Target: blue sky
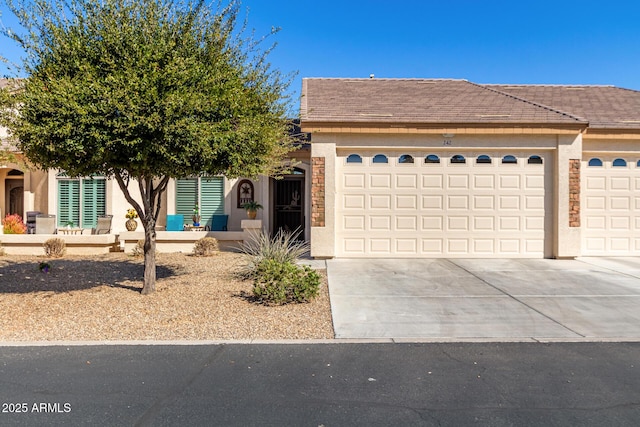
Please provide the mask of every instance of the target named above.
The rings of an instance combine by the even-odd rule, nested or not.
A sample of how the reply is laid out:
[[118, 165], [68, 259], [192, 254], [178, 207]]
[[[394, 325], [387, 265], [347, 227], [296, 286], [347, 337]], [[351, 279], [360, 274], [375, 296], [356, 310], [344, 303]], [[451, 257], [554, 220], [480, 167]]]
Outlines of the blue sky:
[[[430, 1], [326, 0], [322, 1], [288, 0], [243, 0], [243, 7], [249, 9], [248, 22], [258, 35], [266, 34], [273, 25], [283, 29], [272, 39], [279, 44], [270, 57], [272, 65], [285, 73], [297, 71], [298, 75], [292, 85], [294, 93], [299, 95], [302, 77], [367, 77], [372, 73], [379, 78], [463, 78], [477, 83], [608, 84], [640, 90], [640, 2], [632, 0], [603, 2], [563, 0], [507, 1]], [[0, 52], [15, 58], [16, 52], [7, 49], [6, 41], [0, 41]], [[0, 7], [3, 21], [9, 20], [6, 10]]]

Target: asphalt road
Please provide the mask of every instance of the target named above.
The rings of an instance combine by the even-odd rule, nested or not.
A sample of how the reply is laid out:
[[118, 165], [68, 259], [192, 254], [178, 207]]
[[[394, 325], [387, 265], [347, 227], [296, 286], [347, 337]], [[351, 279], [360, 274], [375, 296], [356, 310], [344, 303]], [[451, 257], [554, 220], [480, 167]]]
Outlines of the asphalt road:
[[483, 343], [427, 344], [300, 344], [168, 346], [102, 346], [0, 347], [0, 426], [73, 425], [111, 426], [116, 425], [191, 426], [195, 425], [254, 426], [402, 426], [425, 425], [463, 426], [467, 425], [524, 426], [532, 425], [635, 426], [640, 425], [640, 343]]

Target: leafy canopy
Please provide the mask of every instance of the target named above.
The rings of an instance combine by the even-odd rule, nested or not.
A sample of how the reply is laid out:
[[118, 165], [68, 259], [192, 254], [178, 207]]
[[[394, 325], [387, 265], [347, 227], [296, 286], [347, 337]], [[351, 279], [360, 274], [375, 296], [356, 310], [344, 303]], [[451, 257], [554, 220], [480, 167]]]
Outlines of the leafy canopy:
[[70, 176], [87, 176], [93, 174], [139, 179], [172, 178], [206, 174], [232, 177], [274, 173], [280, 161], [292, 148], [287, 133], [285, 92], [291, 80], [271, 68], [266, 58], [270, 50], [260, 51], [258, 42], [243, 37], [244, 29], [236, 27], [240, 3], [232, 0], [228, 5], [215, 8], [203, 1], [137, 0], [50, 0], [18, 1], [6, 0], [27, 31], [23, 33], [4, 32], [27, 51], [24, 87], [11, 98], [20, 109], [9, 117], [9, 126], [26, 156], [40, 167], [64, 169]]

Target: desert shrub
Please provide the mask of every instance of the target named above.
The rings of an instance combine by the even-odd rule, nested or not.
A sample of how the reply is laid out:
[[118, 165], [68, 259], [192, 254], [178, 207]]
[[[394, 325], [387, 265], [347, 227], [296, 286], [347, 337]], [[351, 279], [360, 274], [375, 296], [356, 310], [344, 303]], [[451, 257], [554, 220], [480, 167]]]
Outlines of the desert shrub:
[[132, 256], [137, 257], [143, 257], [144, 255], [144, 240], [138, 240], [135, 247], [132, 250]]
[[317, 296], [320, 283], [320, 278], [319, 274], [308, 266], [303, 266], [290, 262], [281, 262], [271, 259], [264, 259], [257, 267], [254, 279], [253, 292], [255, 298], [260, 301], [266, 304], [280, 305], [293, 302], [301, 303], [308, 302], [312, 299]]
[[219, 251], [219, 245], [217, 239], [210, 237], [203, 237], [195, 242], [193, 251], [195, 256], [211, 256], [215, 254]]
[[271, 260], [282, 264], [287, 263], [294, 263], [309, 250], [309, 243], [297, 239], [302, 231], [288, 232], [281, 230], [272, 237], [264, 231], [257, 233], [251, 233], [249, 239], [243, 243], [240, 250], [249, 257], [249, 262], [241, 272], [241, 275], [246, 278], [251, 278], [255, 277], [258, 267], [264, 260]]
[[66, 248], [66, 244], [64, 240], [59, 238], [51, 238], [44, 242], [43, 246], [45, 251], [45, 255], [49, 257], [61, 257], [65, 254]]
[[11, 215], [7, 214], [3, 221], [3, 228], [4, 234], [25, 234], [27, 230], [27, 226], [25, 225], [21, 216], [17, 214], [13, 214]]

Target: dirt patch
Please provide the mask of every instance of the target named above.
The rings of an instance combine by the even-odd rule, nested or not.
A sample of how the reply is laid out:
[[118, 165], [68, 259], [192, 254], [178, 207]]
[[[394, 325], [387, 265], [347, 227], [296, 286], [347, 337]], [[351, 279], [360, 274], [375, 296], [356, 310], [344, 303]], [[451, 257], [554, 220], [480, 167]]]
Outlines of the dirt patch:
[[[240, 280], [236, 274], [245, 262], [244, 257], [238, 253], [221, 252], [214, 257], [199, 257], [183, 254], [157, 254], [157, 293], [145, 296], [141, 295], [143, 268], [143, 260], [118, 253], [87, 257], [72, 256], [51, 260], [40, 257], [5, 256], [0, 259], [0, 341], [148, 340], [285, 339], [325, 339], [334, 337], [325, 271], [320, 271], [323, 280], [318, 298], [310, 303], [271, 307], [255, 304], [243, 296], [251, 292], [251, 282]], [[40, 271], [40, 263], [46, 261], [51, 266], [48, 272]]]

